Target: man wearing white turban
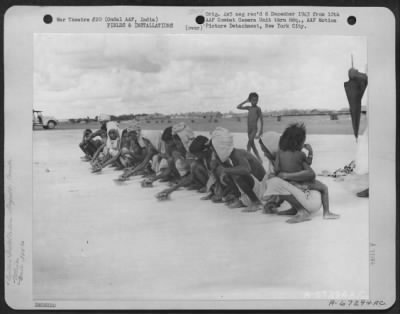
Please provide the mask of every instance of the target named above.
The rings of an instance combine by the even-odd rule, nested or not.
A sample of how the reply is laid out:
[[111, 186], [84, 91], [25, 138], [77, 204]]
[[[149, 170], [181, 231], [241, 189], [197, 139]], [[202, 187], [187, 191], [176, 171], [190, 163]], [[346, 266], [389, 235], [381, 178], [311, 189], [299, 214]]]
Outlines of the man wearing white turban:
[[97, 172], [102, 170], [102, 169], [109, 165], [114, 165], [117, 161], [120, 155], [121, 134], [121, 130], [119, 129], [119, 125], [116, 121], [111, 121], [107, 123], [107, 139], [105, 144], [101, 150], [103, 151], [104, 158], [98, 159], [100, 153], [98, 150], [93, 158], [92, 162], [92, 168], [93, 172]]
[[139, 123], [134, 123], [127, 127], [128, 132], [132, 140], [133, 141], [143, 149], [144, 159], [136, 166], [131, 168], [127, 168], [123, 174], [118, 178], [119, 181], [123, 181], [127, 180], [130, 176], [137, 175], [145, 171], [150, 164], [154, 156], [160, 152], [161, 148], [161, 132], [156, 132], [153, 134], [148, 134], [152, 136], [143, 136], [141, 127]]
[[174, 150], [172, 154], [173, 164], [171, 165], [179, 174], [180, 179], [178, 181], [175, 185], [160, 192], [155, 197], [160, 200], [164, 200], [168, 198], [171, 193], [182, 187], [186, 187], [193, 190], [200, 190], [204, 187], [196, 181], [193, 172], [196, 167], [194, 156], [191, 156], [189, 149], [190, 144], [192, 143], [195, 137], [193, 130], [183, 122], [172, 125], [171, 134], [174, 145]]
[[192, 141], [194, 140], [195, 136], [193, 130], [183, 122], [181, 122], [172, 126], [172, 134], [176, 144], [178, 146], [178, 150], [182, 145], [184, 149], [187, 153], [189, 151], [189, 147]]
[[142, 182], [142, 187], [152, 187], [153, 183], [158, 180], [165, 182], [168, 181], [173, 181], [179, 178], [179, 172], [176, 168], [176, 164], [173, 155], [173, 153], [176, 149], [175, 143], [173, 139], [172, 132], [172, 125], [163, 130], [163, 132], [161, 135], [161, 147], [160, 153], [154, 156], [152, 160], [152, 168], [156, 175], [152, 177], [145, 178]]
[[222, 176], [227, 175], [231, 176], [234, 180], [241, 192], [241, 200], [230, 205], [231, 208], [241, 207], [246, 206], [245, 212], [254, 212], [263, 208], [262, 204], [260, 200], [266, 188], [265, 183], [266, 172], [259, 160], [252, 154], [242, 149], [238, 149], [234, 148], [233, 137], [228, 130], [220, 127], [217, 127], [211, 135], [211, 142], [216, 158], [222, 163], [229, 161], [232, 163], [232, 167], [225, 167], [221, 165], [217, 168]]

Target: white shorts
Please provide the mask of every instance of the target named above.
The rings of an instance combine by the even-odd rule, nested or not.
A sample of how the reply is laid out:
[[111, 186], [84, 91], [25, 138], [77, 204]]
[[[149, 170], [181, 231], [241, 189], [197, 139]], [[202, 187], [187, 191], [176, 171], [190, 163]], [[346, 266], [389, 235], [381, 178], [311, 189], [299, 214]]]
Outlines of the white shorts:
[[[265, 175], [263, 179], [260, 182], [256, 177], [252, 176], [252, 177], [254, 181], [253, 191], [259, 200], [261, 201], [264, 194], [267, 188], [267, 175]], [[240, 191], [241, 195], [240, 199], [245, 206], [250, 206], [252, 202], [251, 201], [247, 194], [246, 194], [242, 191], [238, 185], [237, 185]]]

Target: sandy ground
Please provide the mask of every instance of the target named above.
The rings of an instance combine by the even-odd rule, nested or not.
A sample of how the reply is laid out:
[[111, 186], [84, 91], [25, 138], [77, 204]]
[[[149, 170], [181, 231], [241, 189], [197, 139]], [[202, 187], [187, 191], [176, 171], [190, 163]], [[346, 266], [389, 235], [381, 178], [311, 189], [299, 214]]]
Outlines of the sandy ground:
[[[181, 190], [174, 193], [168, 202], [158, 202], [153, 196], [166, 185], [158, 183], [151, 189], [142, 189], [136, 177], [124, 185], [117, 185], [112, 181], [119, 173], [109, 168], [98, 174], [91, 174], [88, 163], [80, 161], [81, 152], [78, 147], [81, 136], [81, 130], [59, 130], [33, 133], [34, 153], [33, 289], [35, 299], [130, 299], [273, 299], [282, 298], [289, 299], [346, 297], [356, 299], [368, 296], [368, 199], [356, 198], [355, 193], [366, 186], [367, 178], [353, 175], [342, 181], [324, 177], [318, 178], [329, 186], [331, 210], [341, 215], [341, 220], [323, 221], [321, 211], [312, 221], [294, 225], [285, 223], [286, 217], [230, 210], [223, 205], [199, 200], [202, 195], [192, 191]], [[354, 158], [356, 150], [354, 138], [349, 135], [309, 135], [308, 140], [314, 148], [315, 161], [313, 167], [318, 172], [342, 167]], [[246, 135], [236, 133], [236, 147], [245, 147]]]

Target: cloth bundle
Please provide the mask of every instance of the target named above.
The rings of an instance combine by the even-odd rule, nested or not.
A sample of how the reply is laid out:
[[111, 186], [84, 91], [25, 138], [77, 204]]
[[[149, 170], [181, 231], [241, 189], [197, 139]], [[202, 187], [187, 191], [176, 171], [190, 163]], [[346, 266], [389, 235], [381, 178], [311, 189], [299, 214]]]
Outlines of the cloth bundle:
[[181, 141], [187, 152], [189, 151], [190, 144], [191, 144], [195, 137], [193, 130], [183, 122], [181, 122], [172, 126], [172, 135], [178, 135]]
[[226, 129], [221, 127], [218, 127], [212, 132], [211, 137], [211, 142], [220, 161], [223, 162], [227, 161], [234, 148], [234, 144], [233, 137], [230, 132]]
[[141, 137], [141, 140], [146, 139], [151, 143], [154, 148], [158, 153], [162, 153], [165, 152], [165, 148], [163, 142], [161, 138], [162, 134], [160, 131], [149, 131], [144, 133], [143, 133]]
[[[276, 155], [279, 150], [279, 141], [281, 136], [282, 135], [278, 133], [273, 131], [270, 131], [263, 133], [260, 139], [260, 140], [263, 144], [265, 146], [275, 159]], [[264, 166], [268, 174], [274, 174], [275, 172], [274, 166], [272, 161], [268, 159], [268, 164]]]
[[273, 131], [270, 131], [263, 133], [260, 139], [264, 145], [268, 149], [271, 154], [275, 156], [279, 149], [279, 142], [281, 134], [278, 133]]

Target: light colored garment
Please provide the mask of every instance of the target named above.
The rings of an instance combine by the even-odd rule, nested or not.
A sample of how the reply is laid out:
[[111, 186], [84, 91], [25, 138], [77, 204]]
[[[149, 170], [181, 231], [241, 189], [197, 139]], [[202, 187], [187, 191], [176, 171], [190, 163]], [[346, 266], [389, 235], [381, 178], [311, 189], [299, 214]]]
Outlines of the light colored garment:
[[153, 156], [152, 161], [151, 167], [154, 172], [158, 175], [162, 172], [161, 171], [169, 167], [167, 159], [159, 157], [161, 156], [159, 155], [158, 154]]
[[107, 125], [107, 129], [108, 131], [112, 129], [115, 129], [119, 131], [120, 130], [119, 128], [119, 124], [115, 121], [109, 121], [108, 123], [107, 121], [106, 127]]
[[133, 161], [133, 159], [128, 148], [125, 147], [120, 149], [121, 153], [120, 159], [119, 159], [121, 163], [124, 167], [128, 167], [132, 165]]
[[315, 212], [319, 210], [322, 205], [320, 192], [315, 190], [311, 190], [303, 191], [286, 181], [278, 177], [274, 177], [267, 180], [267, 188], [263, 196], [263, 200], [267, 199], [271, 196], [280, 195], [290, 195], [294, 196], [305, 209], [311, 212]]
[[279, 148], [279, 143], [281, 135], [282, 134], [273, 131], [269, 131], [262, 134], [261, 139], [263, 143], [267, 148], [270, 152], [270, 153], [274, 155], [278, 152]]
[[[279, 143], [281, 135], [282, 134], [273, 131], [269, 131], [262, 134], [261, 139], [262, 142], [273, 156], [274, 158], [279, 150]], [[272, 162], [268, 158], [268, 163], [263, 165], [268, 174], [274, 174], [275, 170]]]
[[227, 161], [234, 148], [234, 143], [232, 134], [226, 129], [221, 127], [217, 127], [211, 134], [211, 141], [217, 155], [221, 162], [223, 162]]
[[128, 133], [131, 132], [135, 132], [137, 137], [137, 141], [140, 147], [143, 148], [146, 146], [146, 145], [143, 139], [143, 133], [141, 125], [139, 121], [132, 121], [126, 126], [126, 130]]
[[141, 139], [147, 139], [152, 145], [157, 152], [161, 153], [164, 151], [165, 153], [165, 148], [164, 143], [161, 138], [162, 134], [162, 132], [158, 131], [144, 131], [143, 133], [142, 131]]
[[192, 129], [183, 122], [178, 123], [172, 126], [172, 135], [178, 135], [181, 141], [187, 152], [189, 152], [189, 147], [195, 137], [195, 135]]
[[[120, 146], [120, 142], [122, 130], [119, 129], [119, 125], [116, 121], [111, 121], [107, 123], [107, 140], [106, 144], [107, 150], [110, 155], [114, 157], [115, 156], [119, 153]], [[111, 130], [115, 130], [118, 132], [119, 136], [117, 139], [113, 140], [110, 138], [109, 133]]]
[[[254, 182], [253, 191], [259, 200], [261, 201], [267, 188], [267, 176], [266, 174], [262, 181], [258, 181], [258, 179], [252, 175]], [[245, 206], [248, 207], [250, 206], [252, 202], [251, 201], [247, 194], [246, 194], [241, 190], [240, 186], [236, 184], [241, 194], [240, 199]]]
[[213, 186], [217, 181], [217, 180], [215, 176], [212, 172], [209, 172], [209, 177], [207, 181], [206, 186], [207, 192], [209, 192]]

